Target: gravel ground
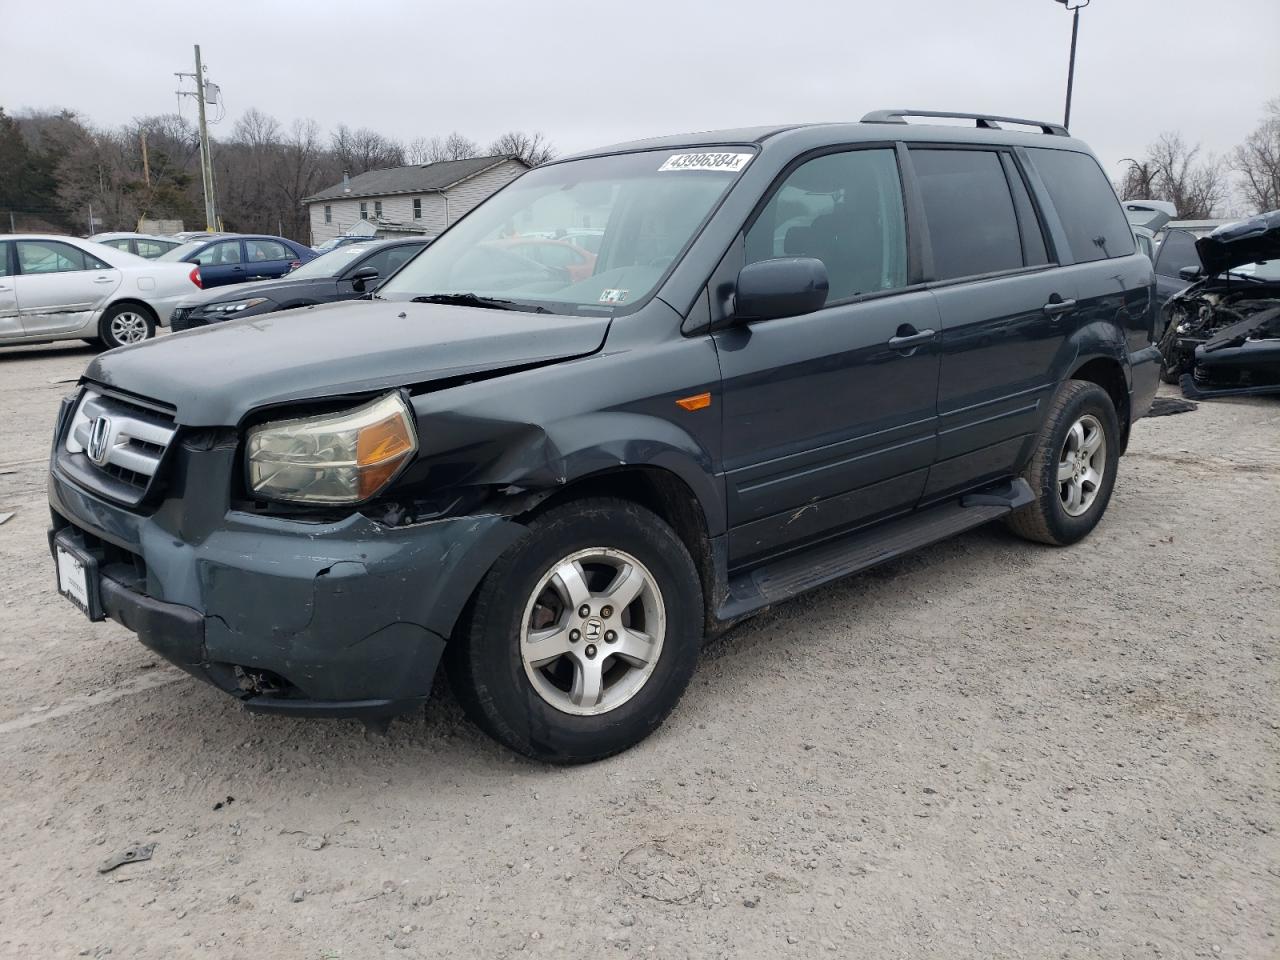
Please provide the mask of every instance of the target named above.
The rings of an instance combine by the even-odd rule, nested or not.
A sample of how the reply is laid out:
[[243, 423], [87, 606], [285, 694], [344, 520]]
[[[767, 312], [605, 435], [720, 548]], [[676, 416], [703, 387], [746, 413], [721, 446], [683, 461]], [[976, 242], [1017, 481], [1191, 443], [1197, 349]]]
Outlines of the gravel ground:
[[[692, 689], [660, 733], [626, 755], [587, 768], [548, 769], [511, 757], [474, 730], [442, 690], [427, 711], [371, 739], [357, 723], [258, 718], [155, 658], [116, 624], [91, 625], [54, 592], [45, 539], [44, 469], [55, 405], [92, 354], [59, 345], [0, 353], [0, 514], [15, 512], [0, 528], [0, 955], [19, 957], [665, 957], [1275, 957], [1280, 955], [1280, 700], [1280, 401], [1219, 402], [1138, 425], [1107, 518], [1087, 542], [1066, 551], [1032, 546], [989, 526], [770, 611], [708, 646]], [[153, 859], [99, 875], [98, 864], [135, 843], [155, 843]]]

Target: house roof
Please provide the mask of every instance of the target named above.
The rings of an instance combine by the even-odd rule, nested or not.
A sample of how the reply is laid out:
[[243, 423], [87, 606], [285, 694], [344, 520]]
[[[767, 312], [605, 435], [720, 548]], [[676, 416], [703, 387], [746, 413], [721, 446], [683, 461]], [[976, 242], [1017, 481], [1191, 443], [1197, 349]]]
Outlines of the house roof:
[[514, 160], [527, 167], [517, 156], [497, 155], [373, 170], [350, 178], [346, 184], [340, 182], [303, 200], [304, 203], [336, 199], [347, 199], [442, 191], [509, 160]]

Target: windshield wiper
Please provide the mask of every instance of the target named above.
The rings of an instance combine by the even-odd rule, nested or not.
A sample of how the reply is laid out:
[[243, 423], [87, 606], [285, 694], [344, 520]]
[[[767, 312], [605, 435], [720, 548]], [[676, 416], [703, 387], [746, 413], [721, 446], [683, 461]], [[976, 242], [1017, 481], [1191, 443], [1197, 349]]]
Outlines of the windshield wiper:
[[551, 312], [542, 306], [526, 306], [516, 305], [514, 301], [480, 296], [474, 293], [461, 293], [433, 294], [413, 297], [410, 302], [429, 303], [522, 311], [540, 313]]

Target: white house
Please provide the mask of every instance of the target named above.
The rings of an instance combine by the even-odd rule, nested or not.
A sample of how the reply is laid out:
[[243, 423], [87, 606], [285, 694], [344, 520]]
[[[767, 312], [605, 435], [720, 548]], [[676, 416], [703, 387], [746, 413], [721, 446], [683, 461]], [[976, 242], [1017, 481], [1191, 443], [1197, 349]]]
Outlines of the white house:
[[373, 226], [378, 236], [398, 236], [408, 234], [437, 234], [504, 185], [527, 170], [529, 166], [519, 158], [510, 156], [490, 156], [369, 171], [335, 185], [303, 200], [308, 205], [312, 246], [343, 234], [363, 220]]

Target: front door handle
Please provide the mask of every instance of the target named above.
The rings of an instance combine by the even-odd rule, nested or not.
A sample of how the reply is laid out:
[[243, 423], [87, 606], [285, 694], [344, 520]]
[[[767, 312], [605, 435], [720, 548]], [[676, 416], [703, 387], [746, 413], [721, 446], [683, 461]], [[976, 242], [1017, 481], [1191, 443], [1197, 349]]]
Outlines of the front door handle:
[[1075, 309], [1077, 303], [1075, 299], [1068, 299], [1052, 298], [1042, 307], [1045, 314], [1051, 317], [1057, 317], [1067, 313]]
[[896, 350], [909, 350], [935, 339], [936, 331], [932, 329], [926, 329], [918, 332], [909, 325], [899, 328], [899, 333], [888, 340], [889, 348]]

